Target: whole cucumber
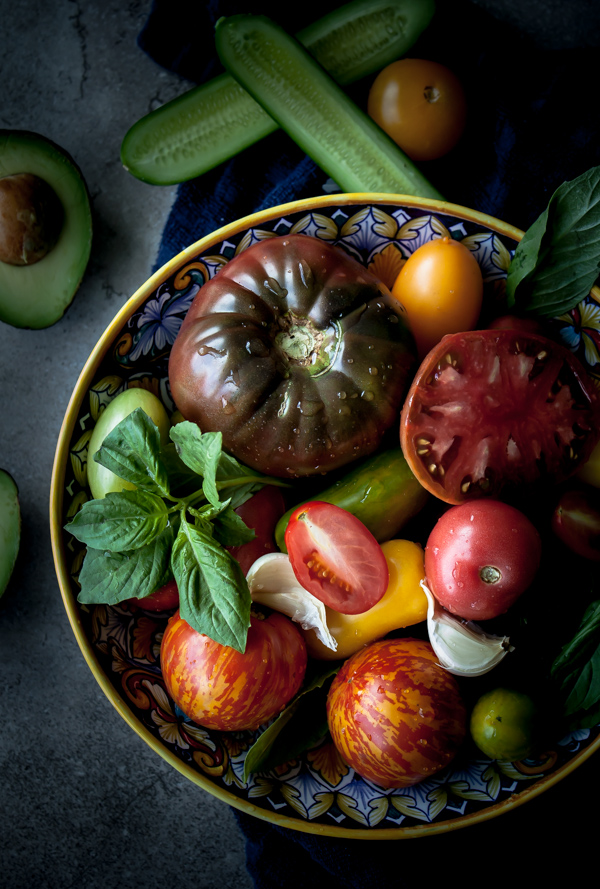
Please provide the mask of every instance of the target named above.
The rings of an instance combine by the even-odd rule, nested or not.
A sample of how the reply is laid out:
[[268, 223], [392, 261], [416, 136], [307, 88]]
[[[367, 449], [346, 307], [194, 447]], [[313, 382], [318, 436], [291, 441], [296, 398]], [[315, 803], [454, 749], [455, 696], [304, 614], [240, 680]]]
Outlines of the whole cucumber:
[[[237, 82], [230, 74], [226, 73], [190, 90], [139, 119], [127, 132], [121, 145], [121, 160], [126, 169], [138, 179], [154, 185], [176, 184], [198, 176], [221, 163], [278, 129], [278, 124]], [[436, 8], [434, 0], [352, 0], [299, 32], [297, 38], [340, 85], [348, 85], [380, 70], [406, 53], [429, 24]]]
[[[369, 458], [312, 499], [332, 503], [352, 513], [367, 527], [379, 542], [393, 539], [405, 524], [423, 508], [429, 496], [410, 470], [400, 448], [380, 452]], [[306, 501], [301, 501], [283, 515], [276, 526], [275, 539], [280, 550], [286, 552], [284, 536], [290, 516], [296, 508]]]

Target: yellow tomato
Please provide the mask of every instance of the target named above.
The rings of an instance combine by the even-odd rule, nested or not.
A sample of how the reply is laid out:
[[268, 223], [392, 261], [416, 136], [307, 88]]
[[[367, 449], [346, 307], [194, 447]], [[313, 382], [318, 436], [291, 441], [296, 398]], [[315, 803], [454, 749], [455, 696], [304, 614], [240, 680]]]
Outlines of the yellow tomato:
[[426, 161], [436, 159], [448, 153], [457, 143], [465, 127], [467, 107], [466, 98], [462, 85], [452, 71], [437, 62], [420, 59], [401, 59], [385, 67], [377, 76], [370, 90], [368, 100], [368, 113], [375, 121], [414, 161]]
[[406, 540], [394, 540], [381, 544], [389, 569], [389, 580], [387, 590], [377, 604], [363, 613], [348, 615], [326, 608], [328, 628], [339, 645], [335, 652], [321, 643], [313, 630], [304, 631], [308, 653], [316, 659], [327, 660], [345, 659], [366, 645], [384, 636], [390, 631], [410, 626], [423, 621], [427, 614], [427, 599], [420, 585], [425, 578], [423, 549], [419, 544]]
[[409, 325], [415, 338], [419, 354], [421, 358], [447, 334], [471, 330], [476, 327], [481, 310], [483, 294], [483, 280], [480, 268], [472, 252], [460, 242], [449, 237], [440, 237], [427, 242], [416, 249], [403, 266], [392, 288], [392, 294], [405, 308]]

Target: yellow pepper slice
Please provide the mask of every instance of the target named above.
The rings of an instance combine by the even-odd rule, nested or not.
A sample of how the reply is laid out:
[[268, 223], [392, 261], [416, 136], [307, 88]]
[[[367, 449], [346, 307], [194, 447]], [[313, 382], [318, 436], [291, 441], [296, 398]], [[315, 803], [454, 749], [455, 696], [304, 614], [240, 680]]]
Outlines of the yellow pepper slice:
[[322, 660], [346, 659], [361, 648], [394, 630], [414, 625], [426, 619], [428, 602], [420, 583], [425, 578], [423, 547], [412, 541], [397, 539], [382, 544], [389, 571], [389, 580], [386, 592], [376, 605], [361, 614], [341, 614], [327, 607], [326, 612], [328, 628], [338, 644], [337, 650], [333, 651], [321, 643], [312, 629], [303, 632], [310, 656]]

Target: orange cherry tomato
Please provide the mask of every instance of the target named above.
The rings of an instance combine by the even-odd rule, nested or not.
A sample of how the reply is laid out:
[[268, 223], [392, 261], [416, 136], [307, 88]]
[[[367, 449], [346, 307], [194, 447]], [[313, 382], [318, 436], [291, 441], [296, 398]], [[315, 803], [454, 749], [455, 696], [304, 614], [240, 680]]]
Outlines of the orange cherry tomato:
[[418, 59], [401, 59], [385, 67], [378, 75], [373, 83], [369, 93], [367, 109], [370, 116], [402, 149], [409, 157], [416, 161], [432, 160], [443, 156], [455, 146], [463, 132], [466, 120], [467, 105], [464, 90], [458, 78], [446, 67], [436, 62]]
[[409, 325], [414, 336], [421, 359], [447, 334], [475, 329], [481, 310], [483, 294], [483, 280], [480, 268], [472, 252], [461, 242], [446, 236], [428, 241], [416, 249], [403, 266], [392, 288], [392, 294], [405, 308]]

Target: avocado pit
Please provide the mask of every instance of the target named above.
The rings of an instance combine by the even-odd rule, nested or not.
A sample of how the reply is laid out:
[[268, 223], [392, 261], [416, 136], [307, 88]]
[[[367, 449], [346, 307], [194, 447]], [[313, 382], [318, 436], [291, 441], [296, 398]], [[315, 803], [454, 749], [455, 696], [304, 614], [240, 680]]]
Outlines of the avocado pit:
[[0, 178], [0, 261], [10, 265], [25, 266], [35, 264], [46, 256], [55, 246], [59, 238], [64, 223], [64, 212], [63, 207], [53, 188], [43, 179], [36, 175], [26, 172], [13, 174]]

